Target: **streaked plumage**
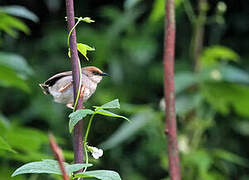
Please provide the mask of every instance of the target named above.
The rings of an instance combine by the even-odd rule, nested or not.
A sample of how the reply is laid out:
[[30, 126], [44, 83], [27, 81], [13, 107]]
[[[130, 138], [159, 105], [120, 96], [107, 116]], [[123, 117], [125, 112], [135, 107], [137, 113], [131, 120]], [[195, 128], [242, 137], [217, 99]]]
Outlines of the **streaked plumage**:
[[[59, 103], [68, 104], [72, 104], [73, 102], [73, 94], [72, 75], [72, 71], [69, 71], [65, 72], [59, 73], [51, 77], [43, 83], [40, 86], [45, 94], [51, 94], [53, 97], [55, 102]], [[92, 66], [90, 66], [82, 68], [82, 84], [84, 87], [84, 93], [83, 100], [84, 102], [88, 100], [92, 95], [95, 91], [97, 87], [97, 84], [102, 80], [102, 76], [106, 76], [107, 74], [102, 72], [101, 70], [96, 67]]]

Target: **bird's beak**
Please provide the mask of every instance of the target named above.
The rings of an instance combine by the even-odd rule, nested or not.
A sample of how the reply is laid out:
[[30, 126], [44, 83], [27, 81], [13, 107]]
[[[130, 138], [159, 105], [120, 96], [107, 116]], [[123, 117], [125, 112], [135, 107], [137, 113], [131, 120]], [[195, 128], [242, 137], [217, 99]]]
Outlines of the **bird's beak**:
[[99, 74], [101, 76], [110, 76], [110, 75], [104, 72]]

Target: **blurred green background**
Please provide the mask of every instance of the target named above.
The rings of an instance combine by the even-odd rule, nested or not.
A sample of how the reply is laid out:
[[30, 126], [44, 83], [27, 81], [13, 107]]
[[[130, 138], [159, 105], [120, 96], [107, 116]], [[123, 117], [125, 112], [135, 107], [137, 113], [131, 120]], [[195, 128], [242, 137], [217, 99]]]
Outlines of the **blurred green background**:
[[[248, 64], [249, 54], [249, 3], [244, 0], [226, 0], [222, 1], [212, 0], [175, 0], [176, 12], [176, 56], [175, 69], [176, 109], [177, 113], [182, 180], [249, 180], [249, 147], [249, 83]], [[167, 146], [164, 134], [163, 72], [162, 58], [163, 54], [164, 16], [164, 0], [138, 0], [112, 1], [83, 0], [75, 2], [76, 16], [89, 16], [97, 22], [90, 24], [80, 24], [77, 28], [77, 36], [78, 42], [82, 42], [96, 48], [96, 52], [89, 52], [90, 63], [81, 56], [83, 66], [94, 65], [110, 74], [112, 78], [105, 78], [100, 84], [95, 94], [85, 106], [89, 108], [93, 105], [100, 105], [119, 97], [121, 104], [121, 109], [118, 113], [127, 116], [133, 123], [127, 123], [119, 119], [109, 118], [101, 116], [96, 117], [89, 139], [89, 144], [106, 149], [103, 157], [98, 161], [89, 159], [96, 164], [95, 169], [108, 169], [118, 171], [124, 180], [168, 180]], [[67, 29], [65, 19], [65, 3], [61, 0], [22, 0], [18, 1], [10, 0], [0, 0], [0, 146], [0, 179], [26, 180], [59, 179], [54, 176], [33, 174], [11, 178], [11, 174], [18, 167], [25, 163], [53, 157], [49, 147], [47, 133], [51, 132], [56, 136], [59, 144], [63, 149], [67, 162], [73, 162], [72, 143], [72, 138], [68, 130], [68, 116], [70, 112], [64, 105], [54, 103], [51, 97], [44, 95], [38, 85], [52, 75], [62, 71], [71, 69], [71, 63], [67, 55]]]

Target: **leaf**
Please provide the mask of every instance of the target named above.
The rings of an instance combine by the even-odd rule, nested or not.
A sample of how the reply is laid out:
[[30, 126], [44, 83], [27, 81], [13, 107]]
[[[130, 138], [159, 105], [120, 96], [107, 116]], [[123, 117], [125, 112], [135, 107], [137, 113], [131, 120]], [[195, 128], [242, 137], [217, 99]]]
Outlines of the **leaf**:
[[128, 121], [129, 121], [129, 119], [123, 116], [118, 115], [111, 112], [103, 109], [98, 109], [100, 110], [95, 111], [95, 113], [100, 114], [105, 116], [116, 117], [122, 118]]
[[220, 70], [221, 75], [225, 81], [231, 82], [235, 83], [233, 82], [240, 83], [249, 83], [249, 74], [247, 72], [233, 66], [229, 65], [223, 65], [218, 68], [219, 72]]
[[124, 142], [133, 136], [137, 132], [142, 128], [153, 118], [154, 114], [152, 110], [146, 108], [146, 110], [144, 110], [131, 117], [131, 119], [132, 123], [126, 123], [126, 122], [121, 125], [107, 140], [99, 146], [105, 149], [110, 149]]
[[121, 178], [119, 174], [117, 172], [109, 170], [92, 170], [94, 171], [89, 171], [82, 173], [75, 174], [74, 178], [75, 177], [80, 178], [80, 177], [85, 178], [90, 177], [88, 178], [94, 177], [92, 178], [96, 178], [100, 180], [121, 180]]
[[26, 8], [22, 6], [14, 5], [10, 6], [2, 6], [0, 7], [0, 11], [2, 11], [8, 14], [19, 17], [28, 19], [34, 22], [38, 22], [39, 20], [39, 18], [32, 12]]
[[116, 108], [120, 109], [120, 107], [119, 100], [117, 99], [114, 100], [109, 102], [101, 106], [92, 106], [98, 109], [109, 109]]
[[74, 127], [78, 122], [79, 121], [86, 116], [90, 114], [93, 114], [93, 111], [89, 109], [79, 109], [81, 110], [77, 110], [77, 111], [70, 114], [69, 117], [70, 118], [69, 123], [69, 129], [70, 133], [71, 133]]
[[[12, 177], [17, 175], [31, 173], [41, 173], [56, 174], [61, 175], [61, 170], [60, 170], [58, 162], [54, 160], [50, 160], [49, 159], [41, 161], [40, 161], [28, 163], [22, 166], [15, 170], [15, 172], [11, 175]], [[74, 164], [70, 165], [66, 163], [64, 163], [65, 168], [68, 175], [69, 175], [73, 172], [79, 170], [83, 168], [93, 166], [90, 164]]]
[[94, 48], [93, 48], [85, 44], [81, 43], [77, 43], [77, 48], [80, 53], [89, 61], [88, 57], [87, 56], [87, 51], [93, 51], [96, 49]]
[[25, 59], [21, 56], [13, 53], [9, 53], [3, 52], [0, 51], [0, 64], [2, 65], [9, 66], [7, 67], [11, 68], [17, 72], [19, 72], [21, 76], [25, 75], [29, 75], [33, 74], [33, 70], [31, 68], [27, 63]]
[[89, 17], [85, 17], [80, 21], [83, 21], [87, 23], [91, 23], [96, 21], [93, 20]]
[[180, 93], [186, 89], [196, 84], [197, 82], [198, 84], [198, 80], [194, 73], [190, 72], [182, 72], [180, 73], [176, 73], [175, 78], [175, 89], [176, 93]]
[[12, 152], [16, 153], [15, 152], [5, 140], [1, 137], [0, 138], [0, 149], [2, 149]]
[[23, 79], [18, 76], [16, 72], [9, 68], [10, 67], [2, 66], [0, 63], [0, 86], [7, 87], [15, 87], [27, 92], [31, 91], [29, 87]]
[[231, 61], [238, 61], [239, 57], [239, 56], [236, 52], [231, 49], [224, 46], [220, 46], [216, 45], [214, 46], [210, 46], [212, 47], [205, 48], [201, 56], [201, 63], [203, 67], [206, 67], [218, 64], [220, 60]]
[[219, 158], [229, 162], [231, 162], [238, 165], [246, 167], [249, 167], [248, 165], [249, 161], [248, 160], [237, 155], [228, 151], [220, 149], [217, 149], [213, 151], [214, 155]]
[[217, 83], [209, 83], [207, 82], [202, 84], [201, 88], [201, 92], [204, 98], [206, 98], [207, 102], [217, 111], [223, 114], [228, 114], [232, 109], [237, 113], [242, 116], [247, 117], [249, 117], [249, 113], [248, 108], [249, 110], [249, 103], [248, 105], [249, 99], [249, 87], [244, 85], [228, 83], [221, 82]]
[[30, 29], [20, 20], [14, 17], [8, 15], [4, 13], [0, 13], [0, 20], [1, 18], [0, 25], [0, 30], [2, 30], [7, 33], [11, 36], [13, 37], [17, 37], [17, 32], [14, 30], [16, 29], [21, 31], [27, 34], [31, 33], [30, 32]]

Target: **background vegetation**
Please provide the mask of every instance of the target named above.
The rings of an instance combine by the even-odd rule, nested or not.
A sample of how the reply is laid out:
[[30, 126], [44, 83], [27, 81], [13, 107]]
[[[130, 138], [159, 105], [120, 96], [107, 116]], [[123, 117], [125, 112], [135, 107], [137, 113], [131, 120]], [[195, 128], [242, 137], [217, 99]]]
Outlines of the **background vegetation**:
[[[245, 180], [249, 179], [248, 161], [249, 157], [248, 141], [249, 131], [249, 89], [248, 60], [249, 4], [243, 0], [234, 1], [230, 0], [218, 1], [176, 0], [176, 21], [177, 25], [176, 44], [176, 103], [179, 133], [179, 144], [182, 173], [183, 180], [220, 180], [224, 179]], [[112, 77], [102, 81], [96, 93], [87, 103], [86, 107], [103, 104], [118, 97], [121, 103], [121, 112], [133, 122], [127, 123], [116, 119], [99, 117], [95, 120], [92, 133], [89, 138], [89, 142], [93, 145], [100, 145], [105, 149], [104, 157], [97, 161], [97, 168], [112, 169], [118, 171], [124, 180], [168, 179], [168, 173], [166, 139], [163, 132], [164, 126], [163, 81], [162, 54], [163, 47], [164, 15], [164, 0], [155, 0], [95, 1], [86, 0], [75, 2], [76, 16], [89, 16], [97, 22], [90, 25], [86, 24], [80, 25], [77, 30], [77, 36], [78, 40], [96, 48], [95, 52], [89, 52], [90, 62], [85, 61], [84, 65], [94, 65], [108, 72]], [[67, 56], [65, 9], [64, 1], [57, 0], [27, 1], [0, 0], [0, 15], [0, 124], [0, 179], [33, 180], [59, 178], [45, 175], [33, 175], [10, 177], [15, 169], [24, 163], [53, 157], [49, 147], [47, 132], [53, 132], [64, 152], [67, 162], [72, 162], [73, 158], [71, 137], [68, 132], [68, 115], [70, 111], [63, 105], [54, 103], [51, 97], [43, 95], [38, 83], [42, 82], [55, 73], [71, 69], [71, 64]], [[197, 6], [201, 1], [201, 7]], [[30, 12], [22, 7], [28, 8]]]

